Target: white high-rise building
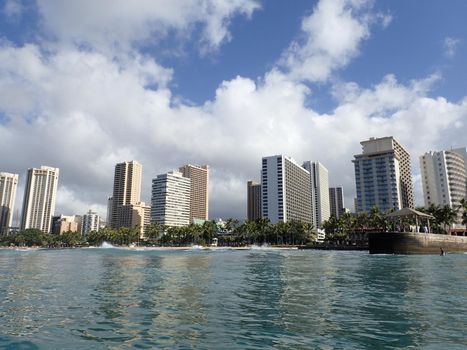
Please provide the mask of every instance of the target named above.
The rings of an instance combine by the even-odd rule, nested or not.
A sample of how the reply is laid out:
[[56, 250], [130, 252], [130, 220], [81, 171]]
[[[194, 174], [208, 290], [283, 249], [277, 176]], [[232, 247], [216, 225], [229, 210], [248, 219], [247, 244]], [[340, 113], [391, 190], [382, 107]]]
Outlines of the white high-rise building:
[[0, 234], [5, 234], [12, 225], [14, 205], [15, 203], [16, 193], [18, 181], [18, 174], [13, 174], [4, 172], [0, 172]]
[[41, 168], [34, 168], [28, 169], [26, 186], [24, 195], [21, 228], [22, 230], [30, 228], [39, 229], [48, 234], [51, 229], [51, 221], [54, 214], [57, 189], [59, 174], [59, 169], [42, 165]]
[[420, 164], [425, 206], [436, 205], [448, 205], [455, 209], [459, 206], [460, 202], [463, 198], [467, 198], [467, 148], [459, 148], [450, 150], [435, 152], [428, 152], [420, 157]]
[[329, 186], [329, 181], [328, 170], [319, 162], [314, 162], [306, 161], [303, 165], [304, 168], [310, 172], [310, 180], [312, 203], [312, 223], [316, 228], [321, 228], [324, 221], [329, 219], [330, 215]]
[[190, 224], [190, 210], [191, 188], [191, 180], [178, 171], [172, 171], [165, 174], [158, 175], [152, 182], [151, 221], [159, 223], [166, 226], [185, 226]]
[[262, 158], [262, 176], [261, 180], [262, 198], [262, 214], [264, 218], [268, 218], [272, 223], [276, 223], [280, 221], [286, 222], [292, 220], [297, 220], [310, 223], [312, 219], [311, 196], [310, 173], [291, 158], [279, 155]]
[[356, 190], [357, 194], [356, 209], [359, 212], [365, 212], [369, 211], [374, 207], [378, 207], [381, 211], [396, 210], [403, 208], [414, 208], [414, 202], [410, 157], [409, 153], [392, 137], [374, 138], [361, 142], [363, 150], [362, 154], [355, 155], [353, 161], [355, 169]]
[[86, 236], [90, 235], [88, 234], [93, 231], [98, 232], [100, 227], [100, 216], [95, 212], [91, 210], [90, 210], [85, 214], [83, 215], [82, 220], [82, 235], [86, 237]]

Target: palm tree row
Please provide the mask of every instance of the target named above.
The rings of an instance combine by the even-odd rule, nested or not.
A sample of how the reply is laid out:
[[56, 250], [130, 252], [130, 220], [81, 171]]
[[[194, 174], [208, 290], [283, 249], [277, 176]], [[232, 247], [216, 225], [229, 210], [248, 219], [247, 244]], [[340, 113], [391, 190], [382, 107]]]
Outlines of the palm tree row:
[[[326, 233], [326, 240], [337, 240], [348, 239], [351, 234], [373, 231], [377, 231], [394, 230], [397, 223], [389, 221], [385, 216], [391, 212], [382, 212], [375, 206], [370, 212], [357, 213], [359, 214], [344, 213], [339, 219], [333, 216], [323, 223], [323, 227]], [[434, 218], [431, 222], [432, 232], [442, 234], [447, 233], [453, 224], [460, 221], [467, 229], [467, 200], [463, 199], [458, 207], [452, 208], [448, 205], [442, 206], [431, 205], [427, 208], [421, 207], [416, 210], [432, 215]], [[414, 219], [403, 219], [403, 225], [415, 225]]]
[[0, 236], [0, 246], [16, 246], [69, 247], [89, 245], [97, 246], [105, 242], [120, 245], [128, 245], [134, 243], [145, 245], [170, 246], [211, 245], [216, 238], [219, 245], [236, 246], [252, 244], [291, 245], [302, 245], [313, 240], [316, 236], [310, 224], [295, 220], [273, 224], [267, 219], [262, 218], [255, 221], [248, 220], [241, 224], [235, 219], [227, 219], [224, 227], [218, 227], [215, 221], [207, 221], [201, 225], [193, 224], [181, 227], [166, 227], [157, 223], [147, 226], [143, 237], [141, 237], [139, 227], [112, 229], [107, 227], [100, 230], [91, 232], [87, 237], [83, 237], [78, 233], [68, 232], [61, 235], [46, 234], [36, 229], [28, 229], [14, 235]]

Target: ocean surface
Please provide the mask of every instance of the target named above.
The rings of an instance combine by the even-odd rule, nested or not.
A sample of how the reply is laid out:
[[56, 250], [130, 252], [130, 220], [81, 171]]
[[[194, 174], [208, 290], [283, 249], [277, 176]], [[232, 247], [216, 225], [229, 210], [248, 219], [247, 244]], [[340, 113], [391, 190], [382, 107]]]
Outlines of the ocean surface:
[[294, 349], [467, 349], [467, 254], [415, 256], [370, 255], [366, 252], [347, 252], [253, 249], [245, 251], [195, 249], [179, 251], [89, 248], [58, 250], [0, 250], [0, 349]]

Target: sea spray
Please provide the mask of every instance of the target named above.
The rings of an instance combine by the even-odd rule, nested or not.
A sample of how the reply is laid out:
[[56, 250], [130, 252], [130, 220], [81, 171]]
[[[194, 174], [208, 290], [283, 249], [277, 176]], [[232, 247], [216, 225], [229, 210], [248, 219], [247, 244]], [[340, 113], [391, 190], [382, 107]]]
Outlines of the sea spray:
[[115, 246], [105, 241], [104, 240], [100, 246], [100, 248], [104, 248], [107, 249], [111, 248], [115, 248]]

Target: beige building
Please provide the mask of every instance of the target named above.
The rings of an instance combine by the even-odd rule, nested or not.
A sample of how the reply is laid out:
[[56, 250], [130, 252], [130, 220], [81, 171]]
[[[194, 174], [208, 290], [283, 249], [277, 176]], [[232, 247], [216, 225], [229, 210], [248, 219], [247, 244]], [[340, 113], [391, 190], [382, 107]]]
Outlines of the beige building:
[[5, 234], [12, 225], [15, 200], [18, 181], [18, 174], [13, 174], [4, 172], [0, 172], [0, 234]]
[[61, 215], [53, 218], [52, 231], [53, 234], [61, 235], [67, 232], [76, 232], [81, 233], [82, 229], [82, 220], [81, 216], [74, 215], [70, 216]]
[[206, 165], [202, 166], [188, 165], [181, 166], [179, 170], [183, 176], [191, 180], [191, 190], [190, 213], [190, 222], [192, 222], [196, 219], [201, 220], [208, 220], [209, 210], [209, 196], [208, 192], [209, 180], [209, 167]]
[[247, 219], [253, 221], [258, 219], [262, 217], [261, 204], [261, 183], [256, 183], [252, 181], [247, 181]]
[[142, 167], [140, 163], [136, 161], [130, 161], [117, 164], [115, 168], [113, 195], [109, 201], [109, 207], [111, 215], [107, 215], [110, 219], [109, 223], [112, 228], [127, 227], [122, 222], [122, 217], [118, 214], [122, 212], [121, 207], [127, 205], [135, 205], [140, 202], [141, 187]]
[[39, 229], [46, 233], [51, 232], [51, 221], [54, 213], [59, 174], [59, 169], [45, 166], [41, 166], [41, 168], [34, 168], [28, 169], [26, 185], [24, 195], [21, 228], [22, 230], [30, 228]]
[[119, 212], [121, 227], [139, 227], [140, 231], [140, 235], [143, 236], [145, 228], [151, 223], [151, 206], [147, 205], [143, 202], [139, 202], [135, 204], [124, 205], [120, 207], [120, 214]]

